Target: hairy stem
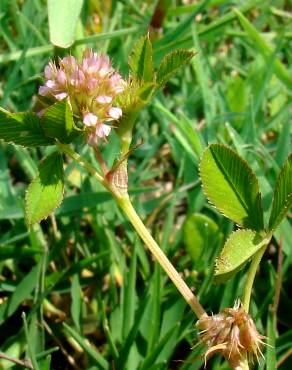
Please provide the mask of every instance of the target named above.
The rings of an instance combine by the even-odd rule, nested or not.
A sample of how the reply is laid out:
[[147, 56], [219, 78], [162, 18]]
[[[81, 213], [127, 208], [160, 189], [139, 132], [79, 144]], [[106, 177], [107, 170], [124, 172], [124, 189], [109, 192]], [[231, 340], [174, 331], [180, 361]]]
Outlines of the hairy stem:
[[191, 290], [186, 284], [182, 278], [155, 241], [146, 227], [143, 223], [133, 207], [131, 202], [127, 193], [123, 194], [112, 184], [107, 181], [96, 169], [81, 156], [72, 150], [69, 145], [58, 143], [59, 149], [77, 162], [98, 180], [107, 190], [111, 192], [114, 198], [129, 220], [138, 234], [141, 238], [164, 270], [197, 316], [199, 318], [206, 313], [196, 297]]
[[123, 198], [117, 200], [119, 205], [126, 215], [141, 238], [164, 270], [190, 306], [199, 319], [205, 312], [203, 308], [196, 297], [189, 288], [164, 253], [155, 241], [146, 227], [138, 215], [133, 207], [131, 202], [128, 196], [124, 196]]

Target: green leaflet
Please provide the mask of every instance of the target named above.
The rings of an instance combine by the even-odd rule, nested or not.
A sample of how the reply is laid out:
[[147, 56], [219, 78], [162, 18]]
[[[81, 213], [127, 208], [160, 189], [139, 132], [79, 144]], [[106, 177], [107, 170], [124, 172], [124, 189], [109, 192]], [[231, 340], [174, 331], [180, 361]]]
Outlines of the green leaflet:
[[180, 67], [186, 64], [188, 64], [191, 59], [195, 54], [194, 52], [182, 49], [171, 52], [162, 59], [157, 72], [156, 80], [157, 78], [157, 83], [159, 86], [163, 86], [170, 78], [174, 76]]
[[63, 175], [64, 177], [63, 168], [63, 162], [61, 154], [56, 152], [46, 158], [39, 167], [39, 171], [38, 175], [29, 186], [26, 193], [25, 204], [26, 204], [25, 211], [25, 216], [28, 224], [30, 225], [40, 221], [48, 217], [50, 213], [60, 205], [63, 199], [64, 184]]
[[252, 230], [237, 230], [230, 235], [223, 248], [219, 256], [216, 260], [215, 276], [214, 278], [216, 283], [224, 282], [231, 278], [236, 272], [240, 270], [249, 259], [262, 247], [268, 244], [270, 239], [270, 236], [262, 237], [256, 232]]
[[45, 111], [44, 115], [41, 120], [41, 124], [44, 130], [46, 135], [49, 137], [58, 139], [62, 143], [70, 143], [75, 137], [79, 135], [82, 131], [77, 129], [74, 123], [72, 112], [69, 104], [66, 99], [62, 101], [58, 102], [51, 106]]
[[292, 205], [292, 154], [290, 154], [284, 164], [277, 179], [277, 180], [274, 192], [273, 200], [272, 209], [269, 222], [269, 230], [275, 230], [287, 213]]
[[263, 215], [261, 197], [259, 190], [258, 180], [246, 161], [239, 156], [235, 151], [226, 146], [218, 144], [211, 144], [204, 152], [200, 164], [200, 172], [203, 189], [208, 199], [219, 211], [242, 227], [248, 228], [259, 231], [263, 229]]
[[148, 34], [138, 40], [134, 47], [134, 51], [130, 56], [128, 62], [132, 73], [135, 78], [139, 81], [152, 82], [154, 78], [153, 61], [153, 54], [152, 45]]
[[50, 138], [45, 136], [45, 133], [42, 128], [40, 124], [40, 120], [38, 116], [34, 113], [30, 112], [18, 113], [12, 113], [8, 112], [1, 108], [0, 109], [0, 138], [9, 143], [13, 143], [19, 145], [27, 147], [44, 146], [53, 145], [55, 141]]
[[49, 23], [50, 39], [51, 43], [59, 47], [66, 48], [70, 47], [73, 43], [75, 41], [75, 37], [77, 24], [82, 7], [83, 3], [83, 0], [48, 0], [48, 9]]

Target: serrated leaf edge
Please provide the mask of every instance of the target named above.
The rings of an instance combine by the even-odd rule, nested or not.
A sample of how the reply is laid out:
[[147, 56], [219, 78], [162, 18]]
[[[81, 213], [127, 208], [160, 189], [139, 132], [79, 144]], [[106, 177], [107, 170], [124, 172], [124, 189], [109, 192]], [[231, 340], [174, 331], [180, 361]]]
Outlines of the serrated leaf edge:
[[[51, 156], [52, 155], [56, 153], [57, 152], [53, 152], [42, 160], [38, 167], [38, 171], [36, 176], [35, 177], [30, 183], [25, 191], [25, 204], [24, 208], [25, 212], [25, 220], [27, 224], [29, 227], [36, 223], [38, 223], [38, 224], [42, 221], [47, 219], [53, 212], [60, 207], [63, 201], [65, 192], [65, 186], [63, 186], [62, 192], [62, 196], [61, 200], [57, 204], [52, 210], [50, 214], [49, 214], [45, 217], [42, 218], [38, 221], [34, 223], [30, 223], [28, 220], [27, 216], [28, 212], [28, 198], [27, 200], [28, 193], [30, 186], [36, 182], [39, 176], [39, 171], [40, 167], [44, 164], [45, 160]], [[62, 178], [64, 184], [64, 173], [63, 171]]]
[[[232, 273], [232, 271], [243, 268], [243, 267], [253, 256], [258, 250], [269, 243], [272, 236], [271, 234], [266, 234], [262, 237], [258, 231], [247, 228], [244, 229], [239, 229], [232, 231], [226, 240], [221, 251], [219, 255], [215, 260], [214, 277], [219, 277], [225, 274]], [[252, 232], [252, 233], [255, 237], [257, 234], [261, 236], [262, 240], [259, 244], [259, 246], [257, 250], [244, 262], [238, 266], [234, 269], [218, 275], [218, 259], [220, 259], [220, 257], [225, 247], [225, 246], [235, 234], [240, 233], [238, 232], [243, 233]]]
[[157, 85], [160, 87], [164, 86], [171, 75], [175, 74], [182, 66], [187, 64], [197, 53], [198, 52], [191, 51], [187, 49], [182, 48], [171, 52], [165, 55], [162, 59], [157, 69], [156, 74], [156, 81], [158, 72], [162, 65], [164, 61], [166, 61], [168, 57], [172, 56], [170, 55], [178, 54], [181, 52], [187, 52], [189, 55], [183, 63], [176, 68], [170, 73], [167, 74], [161, 83], [160, 84], [157, 80]]
[[[150, 58], [151, 65], [152, 75], [155, 80], [156, 76], [153, 62], [153, 46], [150, 39], [149, 33], [145, 35], [140, 37], [134, 45], [133, 49], [135, 50], [136, 48], [143, 39], [143, 42], [147, 40], [150, 42], [151, 50], [152, 52]], [[132, 64], [133, 53], [131, 53], [128, 58], [128, 65], [132, 73], [135, 74], [135, 72], [134, 72], [131, 64]], [[144, 81], [144, 79], [137, 78], [137, 76], [134, 77], [136, 77], [138, 81], [142, 81], [146, 83], [151, 82], [149, 81]]]
[[200, 158], [199, 165], [199, 178], [201, 182], [201, 186], [203, 193], [207, 199], [209, 204], [220, 213], [225, 217], [234, 222], [237, 227], [244, 229], [248, 229], [253, 230], [258, 232], [264, 230], [258, 230], [247, 228], [243, 225], [235, 221], [229, 216], [228, 216], [218, 207], [211, 201], [208, 195], [205, 190], [205, 188], [202, 181], [201, 171], [201, 167], [202, 159], [205, 153], [210, 147], [214, 145], [223, 147], [231, 152], [232, 152], [240, 158], [246, 167], [247, 169], [255, 178], [256, 179], [257, 193], [260, 198], [260, 203], [261, 207], [260, 208], [263, 215], [262, 196], [262, 195], [260, 191], [258, 179], [256, 175], [251, 168], [246, 160], [240, 156], [237, 152], [228, 146], [224, 144], [215, 143], [217, 144], [212, 143], [207, 146], [204, 150]]
[[[42, 126], [41, 125], [41, 121], [37, 114], [35, 112], [31, 111], [26, 111], [24, 112], [17, 112], [17, 114], [24, 114], [27, 113], [27, 114], [31, 113], [35, 115], [40, 121], [39, 126], [44, 135], [48, 140], [51, 139], [52, 141], [52, 143], [48, 144], [42, 144], [26, 146], [22, 144], [17, 144], [12, 141], [3, 139], [0, 139], [0, 141], [2, 141], [8, 144], [21, 147], [24, 148], [35, 148], [41, 146], [48, 146], [55, 145], [55, 144], [54, 140], [46, 135]], [[7, 115], [11, 116], [12, 119], [17, 119], [13, 117], [13, 114], [16, 114], [8, 111], [1, 107], [0, 106], [0, 111], [1, 111]]]

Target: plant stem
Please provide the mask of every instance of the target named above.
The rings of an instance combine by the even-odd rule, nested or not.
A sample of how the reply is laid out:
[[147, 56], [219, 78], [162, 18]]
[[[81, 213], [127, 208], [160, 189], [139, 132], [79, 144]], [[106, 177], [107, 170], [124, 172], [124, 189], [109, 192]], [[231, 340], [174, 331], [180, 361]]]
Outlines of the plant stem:
[[78, 163], [97, 179], [96, 180], [100, 182], [106, 189], [113, 193], [114, 193], [114, 189], [112, 189], [112, 188], [103, 176], [96, 170], [94, 166], [93, 166], [88, 162], [80, 155], [73, 150], [71, 148], [68, 144], [57, 143], [58, 148], [64, 153], [66, 154]]
[[8, 361], [13, 362], [13, 363], [24, 367], [25, 368], [27, 368], [33, 370], [33, 368], [32, 364], [30, 360], [25, 360], [27, 359], [21, 360], [17, 359], [5, 354], [5, 353], [0, 352], [0, 359], [4, 359]]
[[72, 150], [69, 145], [58, 143], [58, 146], [60, 150], [76, 161], [98, 180], [104, 187], [111, 192], [114, 198], [129, 220], [141, 238], [172, 281], [196, 315], [199, 318], [206, 313], [196, 297], [191, 290], [186, 284], [182, 278], [155, 241], [146, 227], [143, 223], [133, 207], [131, 202], [127, 193], [123, 194], [112, 184], [107, 181], [96, 169], [81, 156]]
[[258, 250], [258, 251], [254, 256], [249, 269], [246, 282], [242, 301], [244, 309], [248, 314], [250, 302], [252, 290], [252, 288], [254, 281], [257, 269], [268, 244], [264, 244], [262, 248]]
[[141, 238], [159, 263], [164, 270], [190, 306], [195, 313], [198, 318], [199, 318], [206, 313], [196, 297], [189, 288], [164, 253], [155, 241], [144, 224], [143, 223], [133, 207], [131, 202], [128, 196], [125, 196], [117, 200], [119, 205], [126, 215]]
[[239, 353], [238, 356], [227, 356], [225, 357], [228, 362], [230, 366], [233, 370], [249, 370], [249, 366], [248, 362], [247, 357], [246, 355], [242, 355], [242, 357]]

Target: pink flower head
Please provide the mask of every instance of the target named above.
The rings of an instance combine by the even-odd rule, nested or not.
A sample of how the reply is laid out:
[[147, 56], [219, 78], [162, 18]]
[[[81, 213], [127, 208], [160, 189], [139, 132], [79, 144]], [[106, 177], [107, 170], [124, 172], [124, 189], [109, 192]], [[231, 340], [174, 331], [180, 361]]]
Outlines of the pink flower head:
[[52, 62], [47, 65], [44, 72], [46, 80], [45, 84], [39, 88], [39, 94], [43, 96], [47, 96], [59, 101], [64, 99], [68, 99], [75, 115], [80, 117], [84, 124], [85, 131], [90, 142], [96, 142], [100, 138], [106, 138], [109, 134], [112, 128], [105, 123], [113, 120], [117, 121], [122, 115], [122, 109], [114, 105], [115, 99], [118, 95], [124, 91], [126, 83], [122, 78], [120, 74], [115, 71], [108, 56], [96, 53], [91, 50], [86, 50], [80, 63], [72, 56], [68, 56], [59, 60], [58, 66]]

